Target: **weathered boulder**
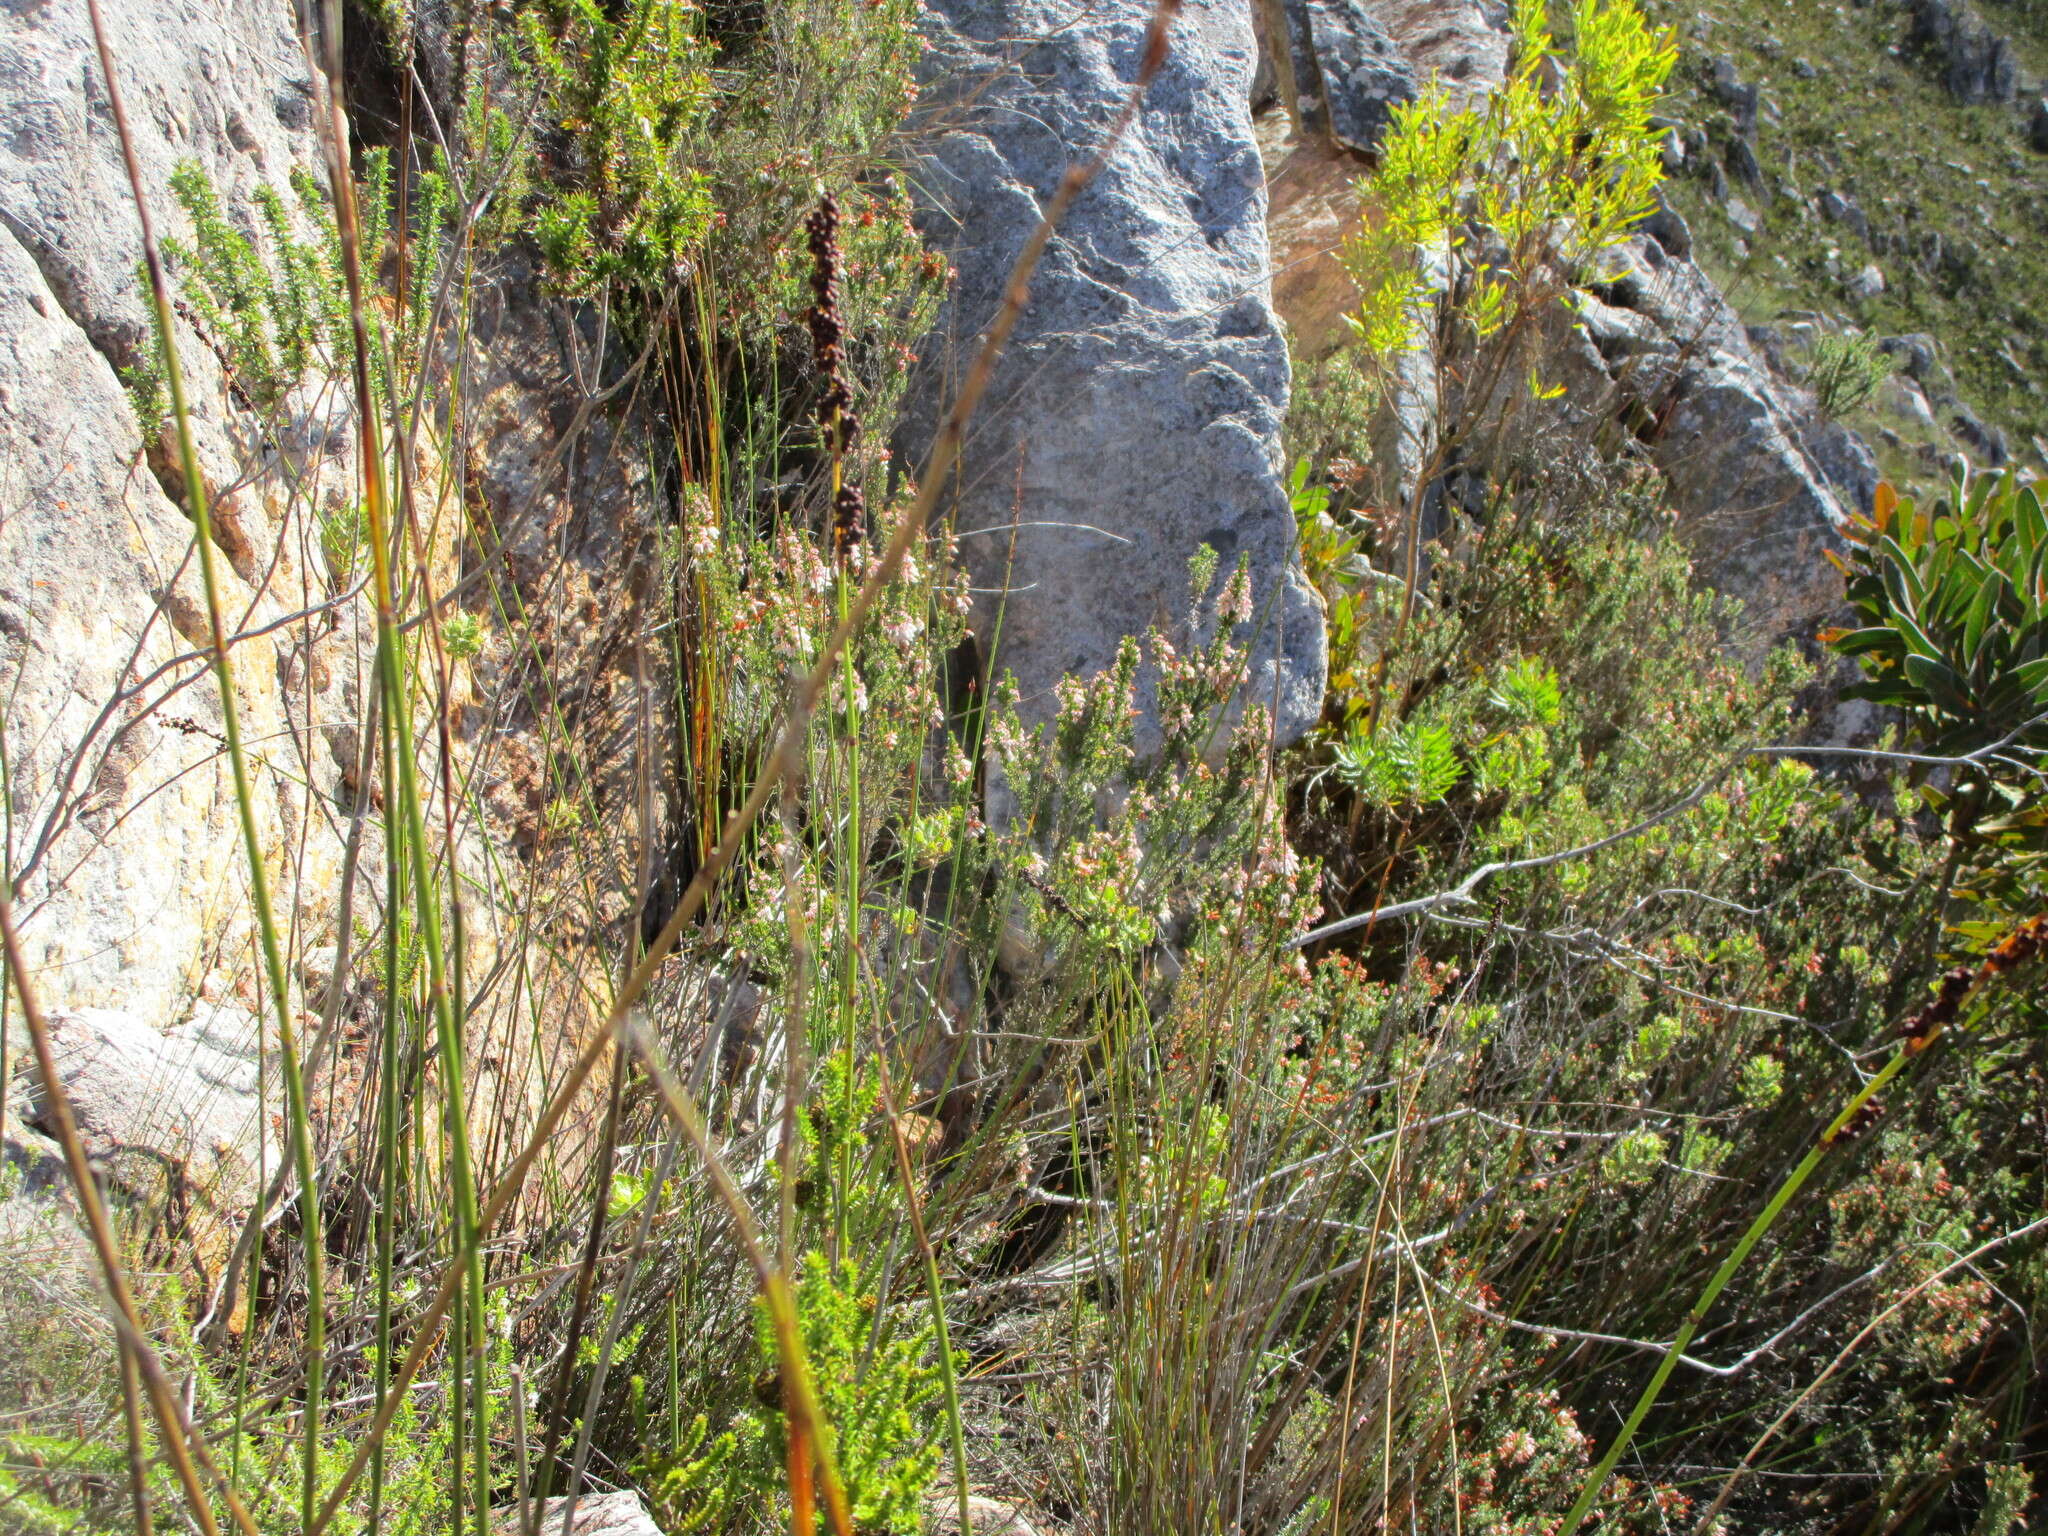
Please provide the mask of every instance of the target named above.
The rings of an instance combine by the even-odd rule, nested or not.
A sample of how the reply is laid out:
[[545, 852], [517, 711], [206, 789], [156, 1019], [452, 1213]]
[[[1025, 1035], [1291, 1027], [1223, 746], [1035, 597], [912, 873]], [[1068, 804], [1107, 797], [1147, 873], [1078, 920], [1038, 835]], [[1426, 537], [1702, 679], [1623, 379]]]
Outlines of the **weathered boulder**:
[[1456, 106], [1488, 91], [1505, 69], [1506, 41], [1498, 16], [1477, 0], [1421, 5], [1409, 0], [1263, 0], [1254, 12], [1265, 21], [1259, 42], [1286, 88], [1280, 94], [1285, 110], [1267, 110], [1255, 122], [1266, 173], [1274, 303], [1285, 322], [1296, 360], [1327, 354], [1351, 336], [1343, 315], [1357, 303], [1357, 290], [1336, 256], [1343, 242], [1358, 226], [1358, 205], [1353, 185], [1389, 122], [1392, 107], [1414, 98], [1426, 80]]
[[1746, 139], [1752, 139], [1756, 131], [1761, 109], [1761, 90], [1755, 83], [1742, 81], [1733, 61], [1721, 55], [1710, 62], [1707, 88], [1709, 95], [1729, 109], [1736, 132]]
[[1867, 215], [1857, 202], [1834, 190], [1827, 190], [1821, 194], [1816, 204], [1818, 212], [1827, 221], [1845, 226], [1867, 245], [1870, 240], [1871, 229]]
[[967, 1504], [968, 1527], [962, 1532], [959, 1501], [951, 1489], [935, 1489], [927, 1495], [925, 1510], [928, 1527], [936, 1536], [1037, 1536], [1043, 1523], [1034, 1520], [1022, 1505], [1010, 1501], [970, 1494]]
[[2014, 101], [2018, 86], [2018, 62], [2008, 39], [1993, 32], [1964, 0], [1911, 0], [1908, 46], [1925, 51], [1935, 65], [1948, 92], [1963, 104]]
[[1951, 437], [1980, 464], [1992, 468], [2003, 467], [2011, 461], [2012, 455], [2009, 443], [2003, 430], [1982, 420], [1961, 398], [1951, 397], [1943, 402], [1946, 425]]
[[[1296, 358], [1312, 358], [1330, 351], [1351, 335], [1342, 317], [1356, 302], [1357, 290], [1337, 258], [1341, 243], [1358, 226], [1358, 200], [1352, 186], [1367, 164], [1356, 151], [1377, 150], [1379, 127], [1364, 142], [1341, 144], [1326, 129], [1320, 94], [1311, 94], [1289, 110], [1264, 112], [1255, 126], [1268, 186], [1268, 225], [1275, 306], [1286, 323]], [[1504, 76], [1508, 45], [1498, 12], [1475, 0], [1357, 0], [1343, 11], [1372, 40], [1373, 56], [1417, 83], [1428, 81], [1454, 109], [1484, 95]], [[1301, 3], [1283, 9], [1282, 0], [1264, 0], [1272, 16], [1261, 35], [1262, 48], [1296, 59], [1290, 68], [1315, 80], [1314, 36]], [[1340, 12], [1324, 12], [1326, 37]], [[1382, 44], [1394, 50], [1391, 58], [1377, 51]]]
[[1816, 418], [1810, 399], [1776, 375], [1708, 276], [1640, 234], [1615, 253], [1611, 280], [1581, 296], [1574, 326], [1556, 345], [1558, 372], [1569, 388], [1557, 407], [1568, 420], [1622, 419], [1636, 423], [1635, 441], [1664, 475], [1680, 532], [1694, 548], [1702, 574], [1717, 588], [1740, 601], [1745, 618], [1743, 642], [1757, 648], [1811, 629], [1835, 612], [1841, 601], [1840, 577], [1822, 556], [1838, 546], [1849, 514], [1866, 509], [1878, 476], [1873, 457], [1852, 432]]
[[1867, 303], [1882, 295], [1886, 291], [1887, 284], [1883, 269], [1872, 261], [1844, 279], [1844, 291], [1851, 298], [1862, 303]]
[[[228, 1210], [246, 1207], [256, 1193], [261, 1135], [260, 1029], [254, 1017], [235, 1004], [216, 1007], [203, 1004], [195, 1017], [164, 1032], [134, 1016], [105, 1008], [54, 1010], [48, 1020], [57, 1071], [85, 1148], [104, 1178], [125, 1194], [153, 1205], [166, 1199]], [[33, 1071], [22, 1074], [24, 1119], [47, 1130], [51, 1111], [44, 1083]]]
[[1943, 379], [1945, 372], [1940, 366], [1938, 345], [1934, 337], [1926, 333], [1911, 333], [1902, 335], [1882, 337], [1877, 344], [1879, 350], [1897, 361], [1899, 370], [1908, 377], [1924, 384], [1931, 384]]
[[[1852, 432], [1817, 418], [1810, 400], [1768, 363], [1711, 280], [1692, 260], [1692, 234], [1676, 210], [1663, 201], [1572, 317], [1559, 312], [1543, 373], [1568, 385], [1566, 397], [1501, 433], [1479, 433], [1467, 444], [1466, 477], [1487, 471], [1487, 452], [1519, 452], [1530, 435], [1572, 430], [1646, 459], [1663, 471], [1681, 532], [1693, 544], [1706, 579], [1743, 603], [1745, 647], [1760, 648], [1789, 634], [1809, 632], [1840, 605], [1840, 580], [1821, 555], [1836, 546], [1848, 514], [1867, 505], [1878, 475], [1873, 457]], [[1274, 192], [1277, 299], [1291, 331], [1314, 352], [1342, 340], [1341, 307], [1353, 292], [1330, 252], [1356, 222], [1356, 199], [1347, 179], [1320, 168], [1307, 138], [1268, 124], [1260, 130]], [[1390, 394], [1371, 446], [1377, 499], [1405, 497], [1429, 457], [1433, 361], [1418, 354]], [[1473, 22], [1458, 33], [1463, 60], [1453, 104], [1483, 93], [1503, 78], [1507, 53], [1498, 18], [1475, 5], [1432, 8]], [[1424, 75], [1440, 69], [1446, 30], [1432, 26], [1431, 9], [1401, 0], [1364, 0], [1386, 33]], [[1722, 59], [1714, 64], [1708, 89], [1729, 108], [1737, 132], [1723, 147], [1744, 176], [1763, 177], [1749, 138], [1764, 110], [1759, 92]], [[1839, 197], [1828, 216], [1855, 226], [1859, 213]], [[1757, 221], [1737, 205], [1730, 217]]]
[[[569, 1511], [567, 1498], [548, 1499], [536, 1513], [539, 1536], [561, 1536], [567, 1512], [569, 1536], [661, 1536], [660, 1530], [644, 1507], [639, 1495], [629, 1489], [606, 1493], [591, 1493], [580, 1496]], [[517, 1536], [521, 1529], [521, 1511], [514, 1505], [492, 1511], [492, 1527], [501, 1536]]]
[[1750, 138], [1738, 136], [1729, 140], [1724, 151], [1723, 159], [1729, 174], [1747, 187], [1761, 190], [1765, 185], [1765, 176], [1753, 142]]
[[1335, 146], [1367, 154], [1374, 150], [1396, 106], [1414, 100], [1419, 85], [1416, 67], [1399, 48], [1366, 0], [1276, 0], [1290, 45], [1281, 57], [1291, 61], [1292, 102], [1306, 130], [1324, 135]]
[[[1170, 55], [1116, 156], [1076, 203], [1033, 278], [1030, 301], [972, 428], [945, 504], [981, 598], [975, 624], [985, 643], [1001, 632], [994, 667], [1016, 674], [1028, 717], [1050, 718], [1057, 682], [1107, 668], [1125, 638], [1186, 615], [1188, 559], [1205, 543], [1229, 566], [1247, 560], [1254, 586], [1249, 669], [1240, 697], [1271, 708], [1280, 740], [1297, 738], [1319, 715], [1326, 657], [1321, 614], [1292, 554], [1294, 526], [1282, 477], [1279, 431], [1289, 388], [1288, 354], [1270, 300], [1264, 186], [1247, 105], [1256, 56], [1248, 11], [1231, 0], [1193, 0], [1174, 23]], [[1144, 0], [1112, 0], [1079, 16], [1026, 0], [937, 0], [927, 11], [926, 127], [915, 177], [926, 235], [949, 249], [959, 274], [927, 351], [948, 359], [913, 391], [900, 446], [908, 463], [921, 463], [960, 370], [997, 312], [1009, 270], [1067, 166], [1090, 155], [1131, 91], [1152, 6]], [[1149, 675], [1141, 680], [1140, 747], [1158, 741]]]

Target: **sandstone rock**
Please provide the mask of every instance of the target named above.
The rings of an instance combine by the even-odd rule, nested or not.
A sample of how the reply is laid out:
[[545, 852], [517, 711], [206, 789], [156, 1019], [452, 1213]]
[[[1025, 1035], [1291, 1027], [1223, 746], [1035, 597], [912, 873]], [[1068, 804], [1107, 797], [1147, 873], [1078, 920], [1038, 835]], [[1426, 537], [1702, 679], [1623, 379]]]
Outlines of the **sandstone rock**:
[[[1206, 542], [1230, 565], [1248, 559], [1255, 591], [1246, 697], [1272, 709], [1281, 741], [1308, 730], [1321, 708], [1325, 642], [1320, 612], [1292, 556], [1293, 524], [1280, 464], [1279, 429], [1288, 391], [1288, 357], [1270, 301], [1263, 180], [1247, 107], [1254, 62], [1250, 17], [1231, 0], [1200, 0], [1180, 13], [1168, 59], [1129, 138], [1073, 209], [1034, 277], [1031, 299], [971, 432], [948, 504], [966, 564], [985, 594], [974, 621], [985, 642], [1002, 612], [998, 668], [1015, 673], [1029, 717], [1050, 718], [1056, 682], [1107, 668], [1123, 638], [1186, 614], [1187, 560]], [[960, 272], [931, 347], [960, 367], [997, 311], [1008, 270], [1067, 165], [1088, 155], [1129, 92], [1151, 8], [1144, 0], [1118, 0], [1051, 28], [1027, 0], [939, 0], [926, 12], [930, 46], [922, 67], [930, 116], [916, 176], [926, 234], [951, 250]], [[906, 462], [921, 463], [951, 393], [933, 371], [912, 393], [901, 443]], [[1159, 740], [1150, 717], [1140, 722], [1141, 747]], [[1150, 709], [1149, 668], [1140, 702]]]
[[[48, 1021], [58, 1072], [88, 1154], [113, 1184], [134, 1198], [153, 1204], [167, 1196], [228, 1210], [247, 1206], [256, 1193], [260, 1104], [257, 1020], [237, 1007], [205, 1008], [194, 1019], [163, 1033], [132, 1015], [95, 1007], [52, 1011]], [[25, 1119], [36, 1125], [50, 1112], [39, 1075], [23, 1074]]]
[[1949, 433], [1954, 440], [1973, 456], [1979, 465], [1994, 468], [2002, 467], [2012, 461], [2010, 448], [2003, 430], [1984, 422], [1966, 403], [1951, 396], [1944, 402]]
[[1799, 444], [1844, 511], [1865, 512], [1872, 506], [1881, 476], [1874, 454], [1860, 436], [1841, 422], [1809, 414], [1800, 423]]
[[1581, 300], [1575, 337], [1555, 340], [1555, 369], [1569, 388], [1557, 407], [1566, 420], [1584, 424], [1617, 414], [1641, 422], [1641, 448], [1665, 475], [1680, 533], [1693, 547], [1704, 578], [1741, 603], [1746, 618], [1737, 644], [1755, 651], [1831, 617], [1841, 600], [1840, 579], [1821, 556], [1840, 547], [1840, 530], [1851, 511], [1865, 510], [1877, 477], [1874, 460], [1851, 432], [1814, 419], [1810, 401], [1778, 380], [1706, 274], [1640, 235], [1621, 249], [1614, 279]]
[[[588, 1493], [577, 1498], [572, 1512], [567, 1510], [568, 1499], [547, 1499], [539, 1512], [538, 1536], [561, 1536], [566, 1512], [569, 1536], [661, 1536], [660, 1531], [646, 1510], [638, 1494], [628, 1489], [605, 1493]], [[492, 1512], [492, 1526], [499, 1536], [517, 1536], [521, 1528], [518, 1507], [502, 1507]]]
[[1764, 173], [1753, 143], [1747, 137], [1735, 137], [1728, 142], [1723, 157], [1728, 171], [1736, 180], [1753, 189], [1761, 189], [1765, 183]]
[[1880, 351], [1897, 359], [1900, 371], [1909, 378], [1925, 383], [1934, 377], [1938, 366], [1939, 350], [1935, 338], [1925, 332], [1880, 338], [1877, 344]]
[[[17, 911], [45, 1008], [83, 1018], [100, 1009], [132, 1023], [114, 1056], [192, 1126], [227, 1133], [197, 1108], [215, 1058], [173, 1029], [152, 1049], [141, 1036], [183, 1016], [208, 969], [223, 963], [247, 979], [255, 946], [248, 871], [228, 766], [182, 466], [124, 389], [124, 375], [148, 357], [152, 321], [141, 283], [138, 226], [83, 5], [0, 4], [0, 98], [10, 115], [0, 154], [0, 689], [6, 708]], [[175, 323], [201, 472], [211, 490], [227, 620], [248, 633], [230, 646], [257, 827], [279, 922], [313, 951], [335, 938], [349, 821], [368, 772], [360, 739], [374, 686], [368, 605], [328, 569], [320, 520], [357, 500], [351, 394], [329, 356], [259, 409], [219, 343], [187, 316]], [[308, 65], [290, 4], [233, 0], [104, 0], [147, 198], [162, 238], [192, 241], [191, 221], [169, 187], [174, 169], [196, 164], [215, 191], [221, 216], [272, 255], [256, 199], [267, 190], [296, 210], [295, 172], [324, 179]], [[641, 452], [589, 451], [565, 471], [546, 455], [576, 397], [566, 388], [557, 313], [518, 298], [480, 311], [463, 362], [472, 455], [455, 474], [421, 447], [414, 484], [473, 488], [514, 535], [569, 551], [580, 577], [531, 604], [548, 617], [597, 605], [591, 575], [631, 542]], [[227, 1158], [175, 1139], [144, 1152], [240, 1198]], [[460, 519], [429, 507], [431, 569], [444, 588], [462, 555]], [[491, 889], [481, 833], [464, 826], [453, 851], [469, 890]], [[374, 913], [381, 887], [373, 823], [357, 873], [354, 913]], [[497, 950], [495, 915], [479, 900], [466, 909], [471, 954], [485, 967]], [[423, 30], [446, 21], [451, 6], [438, 0], [419, 9]], [[512, 1018], [516, 1005], [476, 1024], [479, 1036]], [[496, 1089], [478, 1082], [473, 1103], [493, 1104]], [[576, 699], [580, 721], [603, 718]]]
[[1908, 46], [1925, 51], [1934, 62], [1949, 93], [1965, 104], [2013, 101], [2018, 91], [2018, 63], [2008, 39], [1993, 32], [1964, 0], [1911, 0]]
[[[1288, 325], [1297, 358], [1316, 358], [1350, 339], [1343, 313], [1356, 302], [1357, 290], [1334, 254], [1342, 238], [1356, 228], [1360, 217], [1353, 160], [1314, 131], [1293, 131], [1283, 118], [1261, 124], [1259, 139], [1268, 175], [1275, 303]], [[1430, 79], [1453, 110], [1475, 105], [1503, 81], [1508, 61], [1504, 11], [1473, 0], [1365, 0], [1367, 8], [1419, 77]], [[1373, 427], [1371, 462], [1375, 496], [1384, 503], [1406, 502], [1432, 450], [1434, 428], [1427, 357], [1417, 352], [1402, 360], [1388, 404]]]
[[1730, 110], [1737, 134], [1746, 140], [1754, 136], [1761, 109], [1761, 91], [1757, 85], [1741, 81], [1731, 60], [1724, 56], [1712, 60], [1707, 92]]
[[1829, 222], [1845, 225], [1867, 244], [1870, 237], [1870, 226], [1867, 216], [1856, 202], [1833, 190], [1821, 193], [1817, 206], [1820, 215]]
[[1711, 96], [1725, 104], [1730, 104], [1739, 99], [1744, 89], [1736, 66], [1731, 58], [1724, 54], [1715, 56], [1708, 63], [1707, 91]]
[[1868, 302], [1883, 294], [1886, 289], [1886, 280], [1882, 270], [1876, 263], [1867, 263], [1845, 281], [1844, 288], [1849, 297], [1860, 302]]
[[[0, 686], [5, 686], [22, 934], [48, 1006], [117, 1006], [144, 1020], [175, 1018], [209, 944], [249, 954], [244, 864], [223, 756], [218, 694], [193, 648], [206, 634], [179, 474], [136, 416], [120, 376], [145, 358], [149, 323], [138, 281], [139, 234], [83, 6], [0, 7], [0, 92], [11, 128], [0, 144], [0, 502]], [[247, 6], [223, 0], [122, 0], [104, 7], [156, 222], [164, 235], [190, 235], [167, 183], [175, 165], [198, 163], [217, 190], [225, 217], [254, 226], [253, 193], [267, 185], [292, 206], [291, 170], [317, 165], [305, 64], [288, 6]], [[346, 491], [351, 435], [308, 397], [288, 395], [274, 424], [237, 405], [218, 354], [185, 322], [178, 326], [202, 471], [214, 487], [225, 605], [257, 625], [322, 602], [330, 593], [315, 539], [286, 535]], [[301, 624], [235, 647], [236, 681], [263, 839], [279, 858], [291, 843], [308, 891], [337, 891], [341, 841], [321, 806], [341, 793], [340, 771], [321, 732], [361, 662], [346, 631], [313, 640]], [[303, 926], [321, 922], [318, 904], [299, 913]]]
[[1880, 401], [1887, 414], [1897, 417], [1924, 432], [1931, 433], [1937, 430], [1937, 423], [1927, 398], [1919, 383], [1912, 377], [1894, 374], [1880, 386]]
[[1412, 64], [1420, 77], [1435, 82], [1453, 108], [1468, 105], [1489, 93], [1505, 78], [1509, 57], [1508, 8], [1496, 0], [1366, 0], [1369, 7], [1385, 31]]
[[[1351, 338], [1343, 315], [1357, 303], [1358, 291], [1336, 256], [1343, 241], [1358, 227], [1359, 211], [1354, 185], [1362, 166], [1350, 149], [1376, 147], [1377, 140], [1348, 146], [1333, 139], [1317, 88], [1290, 111], [1268, 111], [1256, 119], [1256, 135], [1266, 174], [1274, 307], [1286, 321], [1295, 360], [1321, 357]], [[1497, 84], [1506, 66], [1506, 40], [1494, 17], [1475, 0], [1425, 4], [1418, 0], [1357, 0], [1347, 10], [1396, 53], [1402, 73], [1412, 80], [1431, 79], [1453, 107], [1469, 104]], [[1273, 17], [1261, 32], [1261, 49], [1276, 52], [1275, 66], [1315, 82], [1316, 52], [1304, 5], [1283, 11], [1281, 0], [1267, 0], [1254, 14]]]
[[[1039, 1536], [1039, 1529], [1021, 1504], [971, 1494], [968, 1500], [968, 1527], [965, 1536]], [[961, 1536], [960, 1513], [957, 1496], [950, 1492], [935, 1491], [927, 1496], [925, 1512], [933, 1536]]]
[[1686, 258], [1692, 254], [1693, 238], [1689, 225], [1660, 189], [1656, 194], [1657, 204], [1654, 212], [1640, 226], [1642, 232], [1654, 240], [1665, 253], [1673, 257]]
[[1286, 323], [1291, 355], [1297, 364], [1329, 353], [1353, 335], [1343, 317], [1356, 306], [1361, 295], [1337, 255], [1344, 241], [1358, 228], [1359, 207], [1354, 185], [1360, 170], [1353, 157], [1330, 146], [1325, 138], [1297, 131], [1286, 110], [1271, 110], [1257, 120], [1256, 133], [1266, 175], [1274, 308]]
[[[1552, 343], [1569, 391], [1554, 414], [1532, 413], [1529, 432], [1545, 432], [1569, 423], [1596, 433], [1616, 418], [1637, 423], [1640, 441], [1626, 451], [1644, 454], [1666, 474], [1682, 532], [1696, 548], [1703, 574], [1746, 607], [1744, 645], [1758, 649], [1787, 634], [1806, 632], [1833, 614], [1840, 600], [1839, 580], [1820, 555], [1837, 547], [1848, 513], [1867, 506], [1878, 472], [1868, 449], [1845, 428], [1815, 419], [1810, 400], [1773, 370], [1711, 281], [1691, 260], [1692, 234], [1676, 210], [1664, 203], [1622, 252], [1610, 279], [1585, 296], [1580, 327]], [[1302, 148], [1261, 130], [1275, 191], [1276, 298], [1296, 336], [1330, 334], [1332, 284], [1310, 283], [1297, 274], [1314, 263], [1317, 222], [1333, 234], [1347, 214], [1336, 177], [1310, 175]], [[1408, 489], [1427, 456], [1429, 359], [1417, 356], [1375, 428], [1375, 495], [1382, 500]], [[1708, 84], [1736, 119], [1740, 160], [1762, 109], [1760, 93], [1723, 59]], [[1429, 32], [1422, 7], [1376, 0], [1373, 6], [1395, 43], [1418, 57]], [[1500, 80], [1505, 51], [1465, 78], [1466, 91], [1481, 92]], [[1729, 199], [1729, 217], [1747, 233], [1761, 229], [1761, 218], [1739, 199]], [[1464, 484], [1477, 485], [1485, 463], [1465, 464]], [[1839, 198], [1831, 216], [1850, 222], [1852, 205]], [[1719, 175], [1719, 161], [1701, 155], [1702, 172]], [[1457, 488], [1447, 475], [1444, 494], [1455, 501]]]

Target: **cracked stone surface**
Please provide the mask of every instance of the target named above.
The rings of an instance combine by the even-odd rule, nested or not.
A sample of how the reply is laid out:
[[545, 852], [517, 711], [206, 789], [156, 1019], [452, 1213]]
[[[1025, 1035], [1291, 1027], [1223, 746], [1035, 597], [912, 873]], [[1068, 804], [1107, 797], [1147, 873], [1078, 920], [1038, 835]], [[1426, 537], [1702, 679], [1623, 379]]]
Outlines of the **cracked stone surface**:
[[[1230, 565], [1248, 559], [1255, 589], [1249, 678], [1240, 696], [1272, 708], [1281, 741], [1298, 738], [1319, 714], [1325, 663], [1322, 616], [1297, 567], [1278, 436], [1290, 389], [1288, 354], [1270, 300], [1264, 185], [1248, 109], [1257, 49], [1243, 0], [1191, 0], [1175, 25], [1170, 56], [1120, 152], [1075, 206], [1032, 282], [1030, 302], [969, 436], [949, 510], [957, 519], [963, 557], [985, 596], [975, 618], [984, 642], [996, 631], [999, 588], [1010, 588], [995, 665], [1017, 675], [1027, 719], [1049, 718], [1058, 681], [1107, 668], [1124, 638], [1186, 617], [1188, 559], [1206, 542]], [[919, 463], [977, 337], [994, 319], [1008, 270], [1067, 165], [1089, 154], [1129, 93], [1152, 6], [1144, 0], [935, 0], [924, 67], [929, 130], [916, 176], [925, 233], [949, 251], [960, 272], [926, 356], [939, 360], [913, 399], [901, 445]], [[1158, 742], [1147, 672], [1141, 680], [1140, 750]]]
[[[216, 692], [190, 656], [208, 634], [180, 482], [161, 452], [149, 453], [121, 374], [144, 358], [149, 326], [139, 271], [140, 233], [83, 4], [0, 6], [0, 90], [11, 124], [0, 144], [0, 673], [8, 683], [14, 833], [25, 943], [49, 1005], [109, 1005], [166, 1024], [181, 1014], [205, 967], [207, 943], [248, 930], [232, 916], [245, 900]], [[253, 220], [252, 192], [265, 183], [289, 200], [292, 168], [316, 165], [310, 80], [285, 7], [216, 0], [127, 0], [104, 7], [145, 182], [160, 235], [187, 234], [167, 183], [179, 163], [197, 162], [211, 178], [230, 217]], [[328, 400], [293, 394], [274, 423], [257, 423], [233, 401], [219, 359], [195, 329], [179, 324], [201, 467], [212, 487], [226, 611], [259, 626], [329, 595], [317, 544], [284, 536], [293, 515], [344, 493], [351, 434]], [[259, 829], [278, 851], [303, 831], [302, 877], [332, 883], [342, 845], [327, 820], [304, 821], [304, 787], [338, 792], [341, 773], [318, 728], [325, 712], [340, 713], [355, 658], [345, 633], [309, 647], [296, 629], [234, 648], [244, 735], [252, 743]]]

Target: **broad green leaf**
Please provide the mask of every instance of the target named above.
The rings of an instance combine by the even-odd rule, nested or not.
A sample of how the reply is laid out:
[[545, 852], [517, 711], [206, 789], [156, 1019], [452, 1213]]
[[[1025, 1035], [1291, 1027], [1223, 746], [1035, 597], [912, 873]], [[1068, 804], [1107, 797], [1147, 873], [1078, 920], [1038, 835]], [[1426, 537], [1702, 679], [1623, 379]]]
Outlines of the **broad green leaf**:
[[1962, 716], [1973, 712], [1967, 688], [1962, 679], [1946, 664], [1935, 658], [1916, 654], [1905, 657], [1903, 669], [1907, 678], [1926, 693], [1938, 708], [1952, 715]]

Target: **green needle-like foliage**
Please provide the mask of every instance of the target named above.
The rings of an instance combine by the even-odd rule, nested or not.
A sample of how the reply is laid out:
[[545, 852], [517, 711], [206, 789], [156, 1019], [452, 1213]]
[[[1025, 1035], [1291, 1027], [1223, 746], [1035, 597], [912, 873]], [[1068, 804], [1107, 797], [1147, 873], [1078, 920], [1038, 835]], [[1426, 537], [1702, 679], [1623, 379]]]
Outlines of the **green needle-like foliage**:
[[1649, 25], [1633, 0], [1579, 0], [1571, 9], [1572, 46], [1563, 48], [1551, 34], [1546, 0], [1520, 0], [1515, 13], [1516, 64], [1508, 80], [1480, 105], [1454, 111], [1439, 88], [1396, 110], [1375, 171], [1357, 184], [1368, 217], [1341, 254], [1363, 297], [1350, 322], [1371, 357], [1388, 367], [1416, 345], [1434, 294], [1465, 293], [1457, 318], [1482, 345], [1511, 330], [1559, 295], [1652, 210], [1662, 172], [1650, 118], [1677, 55], [1670, 35]]

